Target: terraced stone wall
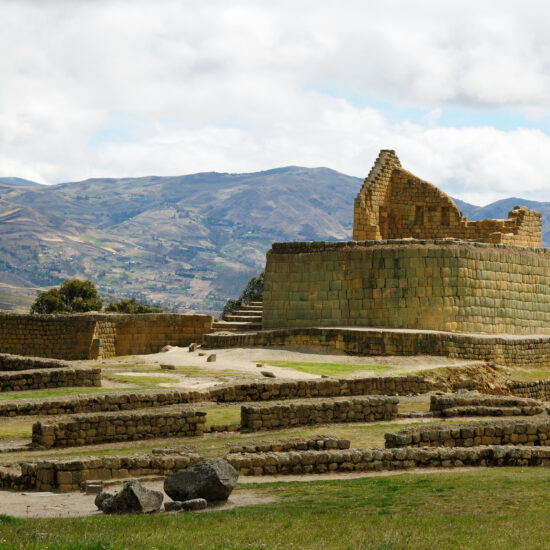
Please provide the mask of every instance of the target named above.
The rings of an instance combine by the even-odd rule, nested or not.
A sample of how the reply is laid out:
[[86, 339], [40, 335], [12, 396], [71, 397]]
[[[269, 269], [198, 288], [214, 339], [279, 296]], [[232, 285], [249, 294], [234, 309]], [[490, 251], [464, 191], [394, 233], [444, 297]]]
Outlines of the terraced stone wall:
[[275, 243], [267, 255], [263, 301], [263, 329], [306, 327], [376, 327], [474, 333], [533, 334], [550, 334], [550, 250], [440, 240], [430, 241], [377, 241], [326, 243]]
[[519, 397], [530, 398], [546, 401], [550, 399], [550, 379], [542, 379], [544, 380], [528, 381], [512, 381], [508, 383], [510, 393]]
[[142, 410], [131, 412], [87, 414], [36, 422], [33, 426], [32, 433], [32, 445], [42, 447], [60, 447], [84, 445], [115, 441], [120, 441], [167, 437], [198, 436], [203, 434], [204, 430], [206, 413], [192, 410], [182, 410], [158, 409], [154, 411]]
[[436, 416], [448, 417], [463, 416], [518, 416], [522, 415], [529, 416], [540, 414], [544, 412], [543, 403], [534, 399], [530, 399], [513, 396], [468, 394], [464, 395], [452, 395], [432, 395], [430, 399], [430, 411]]
[[242, 405], [241, 410], [241, 431], [258, 431], [278, 429], [303, 425], [349, 422], [371, 422], [379, 420], [388, 420], [397, 417], [397, 405], [399, 401], [397, 397], [379, 396], [366, 397], [321, 399], [313, 399], [280, 403], [269, 405]]
[[54, 368], [27, 370], [4, 372], [0, 372], [0, 392], [21, 391], [52, 388], [73, 387], [101, 387], [101, 369], [89, 367], [64, 367], [62, 368]]
[[14, 371], [29, 370], [33, 369], [62, 368], [70, 366], [71, 364], [62, 360], [48, 359], [37, 357], [29, 357], [7, 354], [0, 354], [0, 372], [5, 371]]
[[405, 429], [395, 433], [385, 433], [386, 448], [407, 447], [469, 447], [481, 445], [527, 445], [544, 446], [550, 443], [550, 419], [537, 421], [527, 421], [523, 420], [484, 422], [467, 424], [422, 426]]
[[204, 334], [212, 331], [213, 317], [207, 315], [143, 314], [129, 315], [96, 313], [98, 314], [41, 315], [0, 314], [0, 353], [73, 360], [105, 358], [123, 355], [154, 353], [166, 345], [185, 346], [193, 342], [201, 342]]

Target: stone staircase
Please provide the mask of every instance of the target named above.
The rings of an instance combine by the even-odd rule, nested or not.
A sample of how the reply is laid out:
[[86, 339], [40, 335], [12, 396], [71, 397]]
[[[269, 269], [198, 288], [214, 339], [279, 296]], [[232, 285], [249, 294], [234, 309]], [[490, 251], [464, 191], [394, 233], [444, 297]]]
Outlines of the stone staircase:
[[213, 330], [217, 332], [220, 331], [230, 331], [234, 332], [239, 331], [243, 331], [260, 330], [262, 327], [262, 316], [263, 306], [261, 301], [255, 301], [246, 305], [242, 305], [240, 309], [224, 316], [223, 320], [215, 322], [213, 325]]

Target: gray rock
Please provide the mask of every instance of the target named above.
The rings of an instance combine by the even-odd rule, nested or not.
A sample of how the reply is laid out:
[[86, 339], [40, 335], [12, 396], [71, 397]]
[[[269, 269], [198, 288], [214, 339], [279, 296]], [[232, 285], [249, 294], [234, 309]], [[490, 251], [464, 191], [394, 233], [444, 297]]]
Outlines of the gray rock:
[[158, 511], [162, 504], [164, 496], [162, 492], [146, 489], [138, 482], [134, 480], [125, 482], [121, 491], [113, 495], [108, 493], [102, 497], [106, 492], [101, 492], [95, 500], [96, 506], [106, 514], [141, 513], [149, 513]]
[[103, 502], [107, 499], [111, 498], [115, 496], [115, 494], [107, 491], [101, 491], [96, 497], [94, 501], [94, 502], [96, 506], [99, 510], [102, 510]]
[[176, 501], [187, 501], [200, 498], [212, 501], [227, 500], [237, 482], [238, 473], [228, 462], [222, 459], [213, 459], [200, 462], [191, 467], [166, 477], [164, 484], [164, 490], [169, 497]]
[[275, 378], [275, 374], [269, 371], [261, 371], [261, 374], [265, 377]]
[[212, 354], [207, 357], [207, 362], [216, 362], [216, 354]]
[[197, 344], [195, 343], [191, 343], [189, 346], [188, 350], [189, 352], [193, 352], [196, 351], [197, 347]]
[[164, 508], [166, 512], [181, 511], [191, 511], [202, 510], [207, 508], [207, 503], [206, 499], [201, 498], [198, 498], [185, 501], [169, 501], [165, 503]]

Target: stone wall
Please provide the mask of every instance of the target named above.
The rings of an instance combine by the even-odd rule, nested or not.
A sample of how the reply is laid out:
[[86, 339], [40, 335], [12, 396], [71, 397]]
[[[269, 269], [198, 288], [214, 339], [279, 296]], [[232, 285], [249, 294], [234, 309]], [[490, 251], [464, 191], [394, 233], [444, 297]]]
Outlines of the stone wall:
[[247, 441], [243, 444], [236, 444], [229, 445], [229, 454], [242, 453], [288, 452], [290, 451], [311, 450], [346, 449], [350, 448], [350, 439], [337, 438], [332, 436], [317, 435], [308, 437], [300, 437], [281, 439], [273, 441]]
[[319, 474], [334, 472], [350, 472], [400, 470], [415, 468], [446, 468], [470, 466], [539, 466], [550, 467], [550, 447], [483, 446], [466, 448], [425, 448], [363, 449], [314, 451], [279, 452], [256, 454], [243, 454], [227, 455], [227, 459], [241, 475], [262, 475]]
[[199, 392], [194, 391], [167, 390], [114, 392], [105, 394], [81, 395], [66, 397], [0, 401], [0, 416], [47, 415], [72, 414], [131, 410], [200, 402], [244, 402], [317, 397], [330, 397], [364, 395], [407, 395], [424, 393], [436, 388], [418, 376], [378, 377], [344, 379], [318, 379], [297, 381], [291, 380], [279, 380], [239, 384], [230, 383]]
[[275, 243], [267, 255], [263, 301], [263, 329], [328, 326], [401, 328], [472, 333], [550, 334], [550, 250], [450, 241], [377, 241], [326, 243]]
[[519, 397], [537, 399], [545, 401], [550, 400], [550, 379], [542, 379], [544, 380], [530, 381], [510, 381], [508, 385], [510, 393]]
[[365, 180], [361, 189], [355, 200], [353, 237], [355, 241], [411, 238], [420, 239], [453, 238], [482, 242], [509, 244], [530, 247], [540, 247], [542, 239], [542, 216], [538, 213], [519, 206], [515, 207], [505, 220], [468, 221], [458, 209], [451, 198], [438, 188], [403, 169], [394, 151], [390, 150], [382, 150], [373, 168]]
[[15, 463], [0, 469], [0, 488], [19, 490], [57, 491], [64, 492], [79, 490], [84, 482], [91, 480], [109, 480], [145, 476], [159, 475], [166, 476], [191, 466], [203, 458], [196, 454], [179, 454], [166, 456], [139, 455], [106, 457], [94, 457], [63, 460], [42, 460], [38, 462]]
[[529, 416], [540, 414], [545, 412], [541, 402], [531, 399], [510, 396], [469, 394], [461, 395], [451, 394], [453, 395], [432, 395], [430, 402], [430, 411], [436, 416], [446, 417], [465, 416], [518, 416], [522, 415]]
[[550, 366], [550, 337], [529, 335], [516, 337], [451, 333], [431, 331], [398, 330], [367, 328], [329, 328], [318, 327], [271, 330], [240, 334], [213, 334], [205, 335], [204, 346], [212, 349], [231, 347], [306, 346], [318, 346], [340, 350], [353, 355], [367, 356], [372, 355], [401, 355], [405, 356], [422, 355], [444, 356], [453, 358], [492, 361], [499, 365], [510, 366]]
[[350, 422], [371, 422], [381, 420], [388, 420], [397, 417], [397, 405], [399, 401], [397, 397], [379, 396], [321, 399], [313, 399], [272, 404], [268, 405], [242, 405], [241, 410], [241, 431], [258, 431], [280, 429], [302, 425]]
[[203, 434], [204, 430], [206, 413], [192, 410], [158, 409], [154, 411], [142, 410], [131, 412], [107, 413], [92, 413], [48, 420], [35, 423], [32, 430], [32, 445], [42, 447], [60, 447], [93, 444], [114, 441], [121, 441], [165, 437], [199, 436]]
[[71, 363], [62, 360], [48, 359], [37, 357], [29, 357], [7, 354], [0, 354], [0, 371], [14, 371], [38, 369], [57, 368], [57, 369], [71, 366]]
[[129, 315], [96, 313], [64, 315], [23, 315], [22, 314], [0, 314], [0, 353], [73, 360], [105, 358], [122, 355], [153, 353], [157, 352], [166, 345], [185, 346], [193, 342], [201, 342], [203, 334], [212, 331], [213, 317], [205, 315], [152, 314]]
[[525, 420], [514, 420], [460, 424], [421, 426], [404, 429], [394, 433], [385, 433], [386, 448], [407, 447], [411, 446], [418, 447], [468, 447], [482, 445], [513, 445], [546, 446], [550, 441], [550, 419], [529, 421]]
[[101, 369], [89, 367], [64, 367], [62, 368], [52, 368], [4, 372], [0, 372], [0, 392], [19, 391], [67, 387], [101, 387]]

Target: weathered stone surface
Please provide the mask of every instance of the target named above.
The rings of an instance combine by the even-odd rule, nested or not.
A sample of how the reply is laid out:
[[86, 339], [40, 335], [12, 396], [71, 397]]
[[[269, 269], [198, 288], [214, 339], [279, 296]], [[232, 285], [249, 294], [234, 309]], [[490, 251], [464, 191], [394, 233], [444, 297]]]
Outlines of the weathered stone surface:
[[169, 501], [165, 503], [164, 507], [166, 512], [179, 511], [193, 511], [205, 509], [207, 508], [207, 500], [202, 498], [197, 498], [189, 500], [185, 501]]
[[164, 490], [169, 497], [176, 501], [185, 501], [198, 498], [202, 498], [211, 501], [227, 500], [238, 480], [238, 473], [228, 462], [222, 459], [215, 459], [200, 462], [191, 467], [167, 477], [164, 483]]
[[121, 491], [113, 495], [103, 492], [98, 495], [95, 500], [96, 505], [102, 511], [107, 514], [142, 513], [149, 513], [156, 512], [160, 509], [164, 497], [162, 492], [148, 489], [142, 486], [139, 482], [134, 480], [125, 482]]

